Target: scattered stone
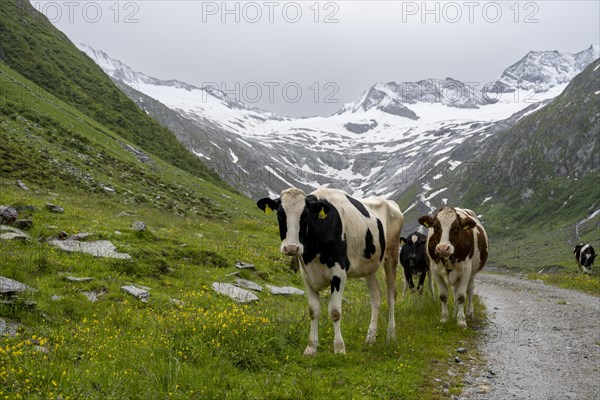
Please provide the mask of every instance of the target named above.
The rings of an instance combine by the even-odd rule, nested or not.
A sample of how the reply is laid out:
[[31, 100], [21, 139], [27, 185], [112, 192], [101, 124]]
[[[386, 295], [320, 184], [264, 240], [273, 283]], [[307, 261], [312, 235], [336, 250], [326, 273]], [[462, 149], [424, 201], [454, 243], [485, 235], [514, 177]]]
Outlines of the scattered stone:
[[201, 233], [195, 233], [196, 236], [200, 238], [202, 238], [205, 236]]
[[60, 231], [57, 236], [57, 238], [63, 240], [67, 239], [68, 235], [67, 232], [63, 231]]
[[109, 193], [115, 193], [115, 189], [108, 187], [105, 186], [103, 187], [104, 191], [105, 191]]
[[143, 290], [148, 291], [152, 290], [151, 288], [137, 284], [131, 283], [132, 282], [127, 282], [127, 285], [134, 286]]
[[216, 292], [227, 296], [239, 303], [245, 303], [259, 300], [259, 298], [253, 293], [247, 290], [239, 288], [231, 284], [214, 282], [212, 285], [212, 289]]
[[33, 223], [32, 220], [26, 219], [17, 219], [14, 224], [16, 228], [21, 229], [28, 230], [32, 228], [33, 227]]
[[22, 326], [21, 324], [9, 321], [3, 320], [5, 319], [0, 318], [0, 337], [3, 336], [16, 336], [20, 326]]
[[31, 237], [27, 234], [21, 231], [16, 232], [12, 231], [11, 231], [4, 233], [0, 234], [0, 240], [20, 240], [29, 241]]
[[462, 360], [457, 356], [455, 356], [454, 359], [455, 362], [458, 363], [462, 363]]
[[459, 353], [463, 354], [467, 352], [467, 349], [463, 347], [461, 347], [456, 350]]
[[66, 240], [77, 240], [77, 241], [85, 239], [94, 234], [92, 233], [91, 233], [84, 232], [80, 233], [73, 235]]
[[63, 297], [59, 295], [53, 295], [51, 298], [52, 301], [60, 301]]
[[451, 377], [455, 377], [457, 374], [451, 370], [449, 369], [447, 372], [447, 374]]
[[118, 231], [113, 232], [115, 233], [113, 234], [120, 235], [123, 233], [121, 232], [117, 230]]
[[234, 272], [226, 274], [225, 276], [239, 276], [240, 274], [240, 272], [236, 271], [234, 271]]
[[118, 217], [125, 217], [136, 216], [136, 214], [126, 211], [122, 211], [115, 215]]
[[14, 207], [18, 214], [27, 213], [31, 213], [35, 211], [36, 209], [35, 207], [31, 205], [26, 205], [28, 206], [18, 206]]
[[141, 232], [145, 231], [147, 227], [145, 223], [140, 221], [134, 221], [131, 226], [131, 229], [135, 231], [139, 231]]
[[554, 274], [562, 272], [565, 268], [561, 266], [557, 265], [550, 265], [543, 267], [540, 271], [539, 269], [538, 274]]
[[81, 293], [88, 298], [87, 299], [91, 302], [95, 302], [98, 301], [101, 296], [104, 295], [104, 292], [85, 291]]
[[29, 191], [29, 189], [21, 180], [17, 180], [16, 185], [21, 189], [25, 191]]
[[103, 240], [86, 242], [82, 242], [74, 240], [50, 240], [49, 244], [64, 251], [73, 252], [82, 252], [97, 257], [104, 257], [120, 259], [131, 259], [130, 255], [126, 253], [120, 253], [116, 251], [116, 247], [108, 240]]
[[279, 295], [304, 295], [304, 291], [297, 288], [288, 286], [280, 287], [270, 285], [266, 285], [266, 286], [270, 291], [272, 294]]
[[145, 164], [152, 165], [154, 165], [154, 163], [148, 155], [147, 155], [143, 152], [127, 144], [120, 142], [121, 146], [127, 151], [134, 155], [139, 161]]
[[141, 289], [131, 285], [127, 286], [125, 286], [121, 287], [121, 290], [137, 298], [143, 302], [146, 303], [150, 295], [150, 293], [146, 290]]
[[236, 282], [235, 285], [242, 288], [254, 290], [258, 291], [262, 291], [263, 287], [252, 281], [240, 278], [236, 278]]
[[442, 381], [442, 380], [438, 378], [434, 378], [433, 380], [438, 383], [441, 383]]
[[52, 230], [57, 229], [57, 226], [50, 225], [46, 225], [46, 229], [48, 229]]
[[10, 225], [14, 224], [18, 217], [18, 213], [16, 209], [12, 207], [8, 206], [0, 206], [0, 224], [5, 224]]
[[243, 262], [238, 262], [234, 265], [238, 268], [241, 269], [251, 269], [251, 270], [255, 269], [255, 268], [254, 264], [247, 263]]
[[78, 277], [68, 276], [65, 278], [67, 281], [74, 282], [87, 282], [92, 281], [95, 279], [91, 277]]
[[477, 390], [477, 393], [480, 394], [486, 394], [490, 391], [490, 387], [487, 385], [480, 385]]
[[182, 301], [177, 299], [172, 298], [171, 297], [170, 302], [175, 304], [179, 306], [183, 306], [186, 304]]
[[47, 202], [46, 207], [50, 212], [57, 213], [64, 213], [64, 208], [60, 206], [55, 205]]
[[18, 293], [29, 291], [35, 291], [35, 289], [27, 285], [12, 279], [0, 276], [0, 295], [11, 296], [15, 295]]
[[41, 353], [45, 353], [45, 354], [49, 353], [48, 349], [47, 349], [44, 347], [37, 345], [34, 348], [34, 350]]

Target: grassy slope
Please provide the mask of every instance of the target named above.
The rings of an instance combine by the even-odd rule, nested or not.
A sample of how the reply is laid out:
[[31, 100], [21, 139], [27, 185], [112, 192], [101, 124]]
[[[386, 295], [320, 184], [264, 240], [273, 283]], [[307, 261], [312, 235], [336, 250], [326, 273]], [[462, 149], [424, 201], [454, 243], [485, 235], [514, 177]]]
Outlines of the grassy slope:
[[200, 160], [185, 149], [171, 132], [149, 117], [122, 93], [93, 61], [75, 47], [63, 33], [58, 30], [26, 0], [13, 1], [3, 0], [0, 4], [0, 59], [16, 71], [70, 105], [74, 106], [122, 137], [126, 138], [150, 153], [159, 154], [163, 159], [196, 176], [224, 185], [213, 171], [209, 170]]
[[[0, 396], [10, 398], [55, 398], [140, 399], [159, 398], [190, 399], [255, 398], [383, 398], [416, 399], [445, 397], [432, 377], [449, 381], [450, 394], [460, 391], [459, 379], [446, 377], [452, 351], [459, 346], [473, 348], [477, 330], [459, 330], [454, 323], [439, 325], [439, 304], [423, 297], [407, 300], [397, 307], [398, 342], [389, 344], [384, 341], [386, 305], [382, 307], [380, 342], [371, 348], [364, 345], [370, 309], [366, 289], [360, 280], [348, 283], [342, 326], [349, 355], [343, 358], [332, 354], [332, 330], [323, 301], [321, 328], [321, 352], [314, 360], [301, 356], [308, 333], [308, 314], [305, 297], [275, 297], [262, 292], [260, 303], [242, 307], [210, 290], [212, 281], [232, 282], [235, 260], [255, 263], [258, 270], [241, 274], [257, 282], [302, 287], [300, 276], [289, 271], [286, 259], [279, 254], [275, 219], [265, 217], [251, 201], [174, 167], [153, 156], [154, 167], [141, 163], [118, 143], [127, 140], [36, 86], [0, 63], [0, 87], [4, 88], [0, 108], [0, 169], [0, 205], [34, 205], [32, 243], [0, 242], [0, 274], [27, 283], [39, 290], [22, 298], [38, 302], [32, 310], [23, 301], [15, 305], [0, 305], [0, 317], [24, 324], [17, 336], [0, 338]], [[95, 233], [92, 239], [112, 240], [119, 251], [131, 253], [134, 261], [119, 261], [57, 251], [38, 239], [56, 235], [59, 231]], [[118, 289], [129, 282], [151, 287], [151, 297], [145, 305]], [[128, 228], [133, 220], [146, 221], [150, 231], [137, 234]], [[66, 283], [64, 273], [95, 278], [89, 283]], [[86, 290], [105, 293], [97, 303], [90, 303], [81, 292]], [[43, 207], [48, 201], [65, 207], [65, 214], [52, 214]], [[27, 193], [15, 187], [15, 179], [22, 179], [32, 188]], [[115, 217], [122, 209], [137, 214], [131, 217]], [[102, 186], [114, 187], [116, 193], [107, 193]], [[481, 305], [474, 325], [481, 324]], [[37, 352], [36, 345], [46, 348], [48, 353]], [[171, 298], [184, 301], [182, 307], [172, 302]]]

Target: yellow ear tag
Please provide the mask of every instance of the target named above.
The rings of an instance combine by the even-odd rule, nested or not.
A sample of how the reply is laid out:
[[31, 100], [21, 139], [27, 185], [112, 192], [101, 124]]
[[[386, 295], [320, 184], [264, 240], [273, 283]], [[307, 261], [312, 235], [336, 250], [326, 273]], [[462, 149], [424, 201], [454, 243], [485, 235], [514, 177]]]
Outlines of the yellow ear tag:
[[469, 229], [468, 225], [466, 225], [462, 228], [465, 230], [469, 230]]
[[327, 216], [326, 212], [325, 214], [324, 208], [322, 208], [318, 215], [320, 219], [325, 219]]
[[427, 228], [429, 228], [429, 223], [428, 222], [424, 222], [424, 226]]
[[266, 215], [270, 215], [273, 211], [269, 206], [270, 205], [266, 205], [265, 208], [265, 213]]

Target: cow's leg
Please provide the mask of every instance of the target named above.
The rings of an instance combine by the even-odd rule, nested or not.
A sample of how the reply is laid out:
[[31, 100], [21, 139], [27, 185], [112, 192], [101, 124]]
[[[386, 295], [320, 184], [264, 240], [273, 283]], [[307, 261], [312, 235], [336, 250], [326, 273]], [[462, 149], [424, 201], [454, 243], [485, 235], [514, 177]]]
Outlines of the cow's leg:
[[381, 300], [381, 293], [378, 280], [376, 274], [372, 274], [365, 277], [365, 281], [370, 294], [371, 302], [371, 319], [369, 327], [366, 338], [366, 343], [371, 344], [375, 343], [376, 339], [379, 312], [380, 308]]
[[405, 279], [404, 282], [404, 286], [402, 295], [403, 299], [407, 289], [408, 288], [412, 288], [412, 284], [411, 286], [412, 280], [412, 269], [408, 267], [403, 267], [404, 275]]
[[320, 301], [319, 292], [313, 289], [304, 275], [303, 278], [305, 284], [305, 288], [307, 293], [309, 308], [310, 319], [311, 319], [308, 343], [303, 355], [311, 356], [315, 355], [318, 347], [318, 323], [320, 315]]
[[427, 276], [429, 289], [433, 299], [435, 300], [435, 294], [433, 286], [433, 283], [432, 272], [430, 268], [427, 272]]
[[396, 276], [398, 260], [398, 242], [397, 239], [395, 248], [392, 246], [386, 250], [386, 255], [384, 259], [384, 267], [387, 295], [389, 313], [387, 333], [387, 340], [396, 340], [395, 308], [396, 292]]
[[464, 308], [464, 304], [466, 297], [467, 288], [471, 277], [471, 264], [466, 264], [463, 269], [463, 273], [456, 284], [456, 288], [454, 292], [455, 296], [454, 297], [456, 313], [457, 322], [459, 326], [467, 328], [466, 320]]
[[424, 279], [425, 281], [426, 272], [424, 271], [420, 273], [419, 281], [417, 289], [420, 295], [421, 294], [423, 293]]
[[438, 287], [440, 301], [441, 301], [442, 310], [441, 321], [443, 323], [447, 322], [448, 316], [448, 307], [447, 303], [448, 299], [448, 288], [444, 280], [437, 272], [433, 272], [432, 274], [435, 280]]
[[345, 346], [341, 332], [341, 328], [340, 324], [342, 315], [342, 301], [346, 278], [346, 272], [337, 262], [331, 270], [331, 294], [328, 309], [329, 314], [333, 323], [334, 333], [334, 350], [336, 354], [338, 353], [345, 354]]
[[467, 290], [467, 317], [471, 319], [474, 315], [473, 301], [472, 300], [475, 284], [474, 280], [475, 276], [473, 274], [470, 279], [468, 283]]

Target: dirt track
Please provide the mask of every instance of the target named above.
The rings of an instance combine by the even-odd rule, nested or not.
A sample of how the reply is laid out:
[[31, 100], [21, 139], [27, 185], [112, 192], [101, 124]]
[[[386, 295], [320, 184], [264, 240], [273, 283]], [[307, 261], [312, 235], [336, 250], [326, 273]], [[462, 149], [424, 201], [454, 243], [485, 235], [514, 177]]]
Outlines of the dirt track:
[[480, 371], [474, 371], [465, 378], [467, 384], [460, 399], [479, 400], [531, 399], [535, 400], [600, 399], [600, 298], [512, 276], [482, 274], [477, 277], [476, 292], [486, 305], [490, 318], [490, 325], [485, 329], [482, 350], [489, 363]]

